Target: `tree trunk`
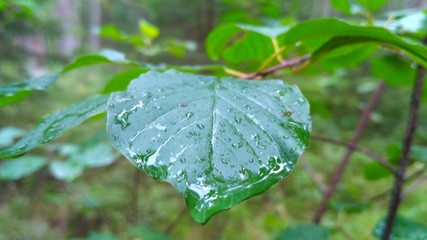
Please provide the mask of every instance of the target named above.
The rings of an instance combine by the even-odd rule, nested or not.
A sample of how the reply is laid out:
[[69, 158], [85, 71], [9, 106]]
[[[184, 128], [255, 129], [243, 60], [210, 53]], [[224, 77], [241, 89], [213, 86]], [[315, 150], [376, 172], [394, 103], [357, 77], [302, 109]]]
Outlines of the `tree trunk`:
[[74, 1], [70, 0], [58, 0], [56, 8], [56, 13], [57, 17], [61, 19], [61, 26], [62, 34], [59, 38], [58, 42], [58, 46], [60, 54], [65, 57], [69, 57], [73, 55], [74, 51], [78, 48], [80, 44], [79, 40], [76, 36], [75, 31], [79, 25], [78, 19], [79, 21], [78, 11]]
[[100, 45], [100, 41], [99, 36], [97, 31], [99, 30], [101, 23], [101, 9], [100, 0], [91, 0], [89, 6], [89, 46], [92, 52], [93, 51], [99, 49]]

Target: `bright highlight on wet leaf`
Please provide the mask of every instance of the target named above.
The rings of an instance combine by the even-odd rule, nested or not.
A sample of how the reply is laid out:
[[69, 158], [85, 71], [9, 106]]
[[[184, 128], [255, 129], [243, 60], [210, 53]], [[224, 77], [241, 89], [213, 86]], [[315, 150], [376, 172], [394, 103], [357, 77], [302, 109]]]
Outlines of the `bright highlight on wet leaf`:
[[170, 182], [184, 196], [194, 219], [203, 224], [215, 213], [227, 209], [252, 196], [262, 193], [279, 180], [290, 173], [299, 157], [307, 146], [311, 125], [308, 102], [296, 86], [290, 86], [278, 80], [255, 81], [195, 75], [172, 71], [163, 73], [150, 72], [131, 82], [127, 91], [112, 94], [109, 100], [107, 130], [111, 143], [135, 165], [154, 178]]

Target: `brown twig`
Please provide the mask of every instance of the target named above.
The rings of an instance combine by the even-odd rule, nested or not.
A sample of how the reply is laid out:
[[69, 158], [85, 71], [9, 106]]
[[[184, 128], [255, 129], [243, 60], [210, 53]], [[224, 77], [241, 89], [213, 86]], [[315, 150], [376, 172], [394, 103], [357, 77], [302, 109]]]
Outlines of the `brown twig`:
[[310, 178], [315, 184], [322, 193], [326, 191], [327, 187], [323, 182], [316, 174], [313, 168], [309, 164], [306, 159], [305, 156], [301, 156], [300, 160], [299, 160], [303, 168], [307, 174]]
[[368, 150], [357, 145], [353, 144], [343, 141], [334, 139], [324, 136], [317, 135], [313, 135], [312, 134], [311, 139], [326, 142], [337, 145], [346, 147], [353, 150], [363, 154], [368, 157], [377, 162], [394, 174], [396, 174], [396, 170], [391, 164], [387, 162], [388, 161], [377, 154]]
[[[391, 236], [392, 229], [394, 224], [397, 213], [397, 211], [402, 199], [402, 191], [405, 180], [404, 176], [406, 171], [407, 166], [409, 162], [409, 157], [410, 151], [417, 126], [418, 115], [424, 82], [424, 78], [426, 74], [426, 69], [420, 65], [419, 65], [417, 69], [417, 75], [416, 80], [413, 87], [411, 98], [410, 109], [408, 123], [405, 137], [403, 143], [403, 151], [395, 177], [395, 180], [389, 206], [388, 215], [386, 219], [386, 224], [382, 236], [382, 240], [389, 240]], [[427, 38], [423, 41], [427, 44]]]
[[307, 55], [300, 57], [289, 60], [285, 60], [280, 63], [265, 70], [264, 71], [252, 73], [245, 76], [242, 76], [243, 79], [250, 79], [261, 78], [273, 73], [281, 69], [293, 67], [301, 65], [305, 63], [310, 59], [311, 55]]
[[[351, 156], [354, 151], [352, 148], [348, 148], [344, 156], [334, 174], [332, 178], [331, 184], [328, 190], [324, 193], [322, 201], [319, 205], [315, 212], [313, 219], [313, 223], [320, 223], [323, 216], [327, 210], [327, 205], [332, 196], [335, 192], [344, 172], [348, 165]], [[363, 112], [356, 129], [351, 140], [350, 139], [349, 145], [356, 146], [361, 136], [364, 131], [366, 126], [369, 121], [370, 114], [372, 113], [379, 100], [382, 93], [385, 88], [385, 82], [381, 81], [372, 95], [370, 100]]]

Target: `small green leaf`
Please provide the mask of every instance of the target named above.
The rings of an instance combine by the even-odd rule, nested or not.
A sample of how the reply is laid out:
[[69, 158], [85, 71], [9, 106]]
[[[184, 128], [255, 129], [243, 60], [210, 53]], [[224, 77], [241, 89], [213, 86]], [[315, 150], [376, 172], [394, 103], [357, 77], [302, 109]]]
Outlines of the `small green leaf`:
[[151, 39], [155, 39], [160, 34], [160, 30], [155, 26], [145, 20], [141, 20], [143, 21], [139, 21], [139, 25], [140, 31], [143, 35]]
[[[394, 224], [390, 240], [423, 240], [427, 239], [427, 226], [417, 222], [401, 217], [397, 217]], [[374, 236], [380, 239], [383, 233], [385, 226], [385, 220], [383, 220], [378, 223], [374, 229]]]
[[212, 31], [209, 35], [206, 42], [206, 50], [211, 59], [216, 60], [220, 59], [224, 60], [227, 65], [239, 69], [246, 68], [250, 70], [255, 70], [267, 59], [276, 52], [271, 38], [288, 30], [284, 27], [272, 28], [258, 26], [240, 25], [230, 24], [221, 26]]
[[358, 4], [359, 3], [366, 8], [373, 12], [374, 12], [378, 10], [384, 6], [387, 2], [387, 0], [357, 0]]
[[341, 212], [352, 213], [356, 213], [361, 211], [370, 207], [370, 204], [367, 202], [346, 202], [330, 201], [330, 204], [329, 202], [328, 207], [335, 210], [336, 211]]
[[17, 180], [29, 175], [37, 171], [46, 165], [48, 160], [44, 157], [38, 156], [23, 156], [23, 157], [7, 160], [0, 162], [0, 180]]
[[80, 124], [84, 121], [93, 116], [106, 111], [107, 105], [108, 95], [102, 95], [89, 98], [79, 103], [65, 109], [63, 109], [44, 118], [40, 122], [34, 129], [12, 146], [6, 149], [0, 150], [0, 158], [9, 157], [20, 155], [25, 153], [38, 146], [49, 142], [61, 135], [67, 130]]
[[109, 81], [102, 92], [102, 94], [113, 93], [111, 92], [127, 90], [126, 89], [127, 87], [132, 80], [136, 78], [143, 73], [147, 72], [149, 70], [145, 68], [135, 68], [130, 70], [121, 73], [117, 75], [110, 80]]
[[122, 53], [114, 50], [107, 49], [103, 50], [98, 54], [86, 55], [84, 55], [79, 57], [73, 62], [68, 65], [63, 69], [62, 73], [65, 73], [75, 69], [92, 65], [99, 64], [111, 63], [122, 64], [129, 64], [133, 65], [136, 63], [133, 63], [126, 59], [125, 55]]
[[109, 165], [115, 161], [118, 155], [114, 153], [110, 143], [102, 143], [102, 142], [95, 145], [87, 147], [87, 148], [80, 152], [75, 153], [75, 154], [70, 156], [69, 161], [80, 165], [84, 167], [99, 167]]
[[213, 214], [225, 210], [250, 197], [264, 192], [275, 183], [290, 173], [299, 157], [307, 146], [311, 125], [308, 102], [296, 86], [290, 86], [279, 80], [263, 81], [255, 81], [195, 75], [172, 71], [168, 71], [164, 73], [152, 72], [142, 75], [130, 84], [127, 91], [113, 93], [109, 101], [107, 130], [111, 143], [136, 166], [154, 178], [170, 182], [184, 197], [194, 219], [201, 223], [206, 223]]
[[281, 233], [276, 237], [276, 240], [326, 240], [330, 234], [330, 230], [327, 228], [320, 225], [312, 224], [296, 224], [287, 228]]
[[83, 173], [83, 168], [80, 164], [69, 161], [53, 161], [49, 166], [50, 173], [57, 179], [65, 181], [72, 181]]
[[373, 181], [378, 180], [383, 178], [392, 176], [392, 175], [389, 170], [384, 167], [378, 163], [369, 163], [371, 164], [366, 164], [364, 167], [364, 175], [367, 180]]
[[104, 38], [106, 38], [119, 42], [123, 41], [125, 38], [122, 34], [120, 30], [114, 25], [110, 24], [107, 24], [102, 26], [99, 32], [99, 35]]
[[406, 61], [402, 57], [395, 55], [388, 55], [381, 58], [374, 59], [371, 63], [371, 70], [374, 77], [378, 79], [386, 81], [390, 85], [397, 86], [401, 85], [412, 86], [416, 74], [416, 70], [411, 66], [410, 62]]
[[59, 74], [57, 73], [53, 73], [44, 76], [24, 81], [11, 84], [0, 88], [0, 107], [13, 103], [17, 102], [25, 98], [30, 95], [33, 90], [43, 90], [55, 83], [58, 78]]
[[332, 0], [331, 2], [331, 6], [336, 10], [349, 15], [352, 13], [351, 10], [351, 5], [349, 1], [350, 0]]

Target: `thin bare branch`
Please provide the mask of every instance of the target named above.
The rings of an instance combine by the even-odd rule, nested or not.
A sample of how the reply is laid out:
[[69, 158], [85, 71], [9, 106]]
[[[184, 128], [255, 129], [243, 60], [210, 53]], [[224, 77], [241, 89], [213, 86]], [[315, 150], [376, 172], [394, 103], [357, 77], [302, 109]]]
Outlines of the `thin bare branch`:
[[299, 160], [303, 168], [312, 181], [314, 182], [317, 187], [322, 193], [326, 191], [327, 187], [324, 183], [317, 175], [311, 165], [310, 165], [305, 157], [306, 156], [301, 156], [301, 157]]
[[[315, 212], [313, 219], [313, 223], [320, 223], [323, 216], [326, 212], [328, 203], [337, 189], [338, 184], [340, 181], [349, 163], [350, 158], [354, 151], [352, 148], [348, 148], [340, 163], [335, 171], [335, 173], [332, 177], [331, 184], [327, 191], [324, 193], [323, 198], [321, 202]], [[381, 95], [385, 88], [385, 84], [382, 80], [378, 85], [371, 97], [368, 104], [362, 113], [357, 126], [349, 143], [352, 146], [356, 146], [369, 121], [370, 116], [379, 101]]]
[[391, 164], [387, 162], [388, 161], [377, 154], [368, 150], [357, 145], [353, 144], [343, 141], [334, 139], [324, 136], [317, 135], [313, 135], [312, 134], [311, 139], [325, 142], [337, 145], [346, 147], [350, 149], [358, 152], [363, 154], [368, 157], [382, 165], [384, 167], [388, 169], [391, 173], [396, 174], [396, 170]]
[[[424, 83], [424, 79], [426, 75], [426, 69], [420, 65], [419, 65], [417, 69], [417, 76], [413, 88], [411, 98], [410, 108], [409, 115], [405, 137], [403, 143], [403, 152], [400, 160], [399, 165], [397, 172], [395, 176], [395, 180], [389, 206], [388, 215], [386, 219], [386, 224], [382, 236], [382, 240], [390, 240], [393, 227], [396, 217], [398, 209], [402, 199], [402, 193], [403, 187], [405, 180], [405, 174], [408, 163], [409, 165], [409, 160], [410, 150], [412, 145], [416, 130], [419, 110], [423, 87]], [[426, 45], [427, 43], [427, 38], [423, 40]]]
[[243, 79], [252, 79], [261, 78], [280, 70], [286, 68], [296, 67], [305, 63], [310, 59], [311, 55], [306, 55], [301, 57], [300, 57], [289, 60], [285, 60], [280, 63], [265, 70], [264, 71], [252, 73], [245, 76], [242, 76]]

